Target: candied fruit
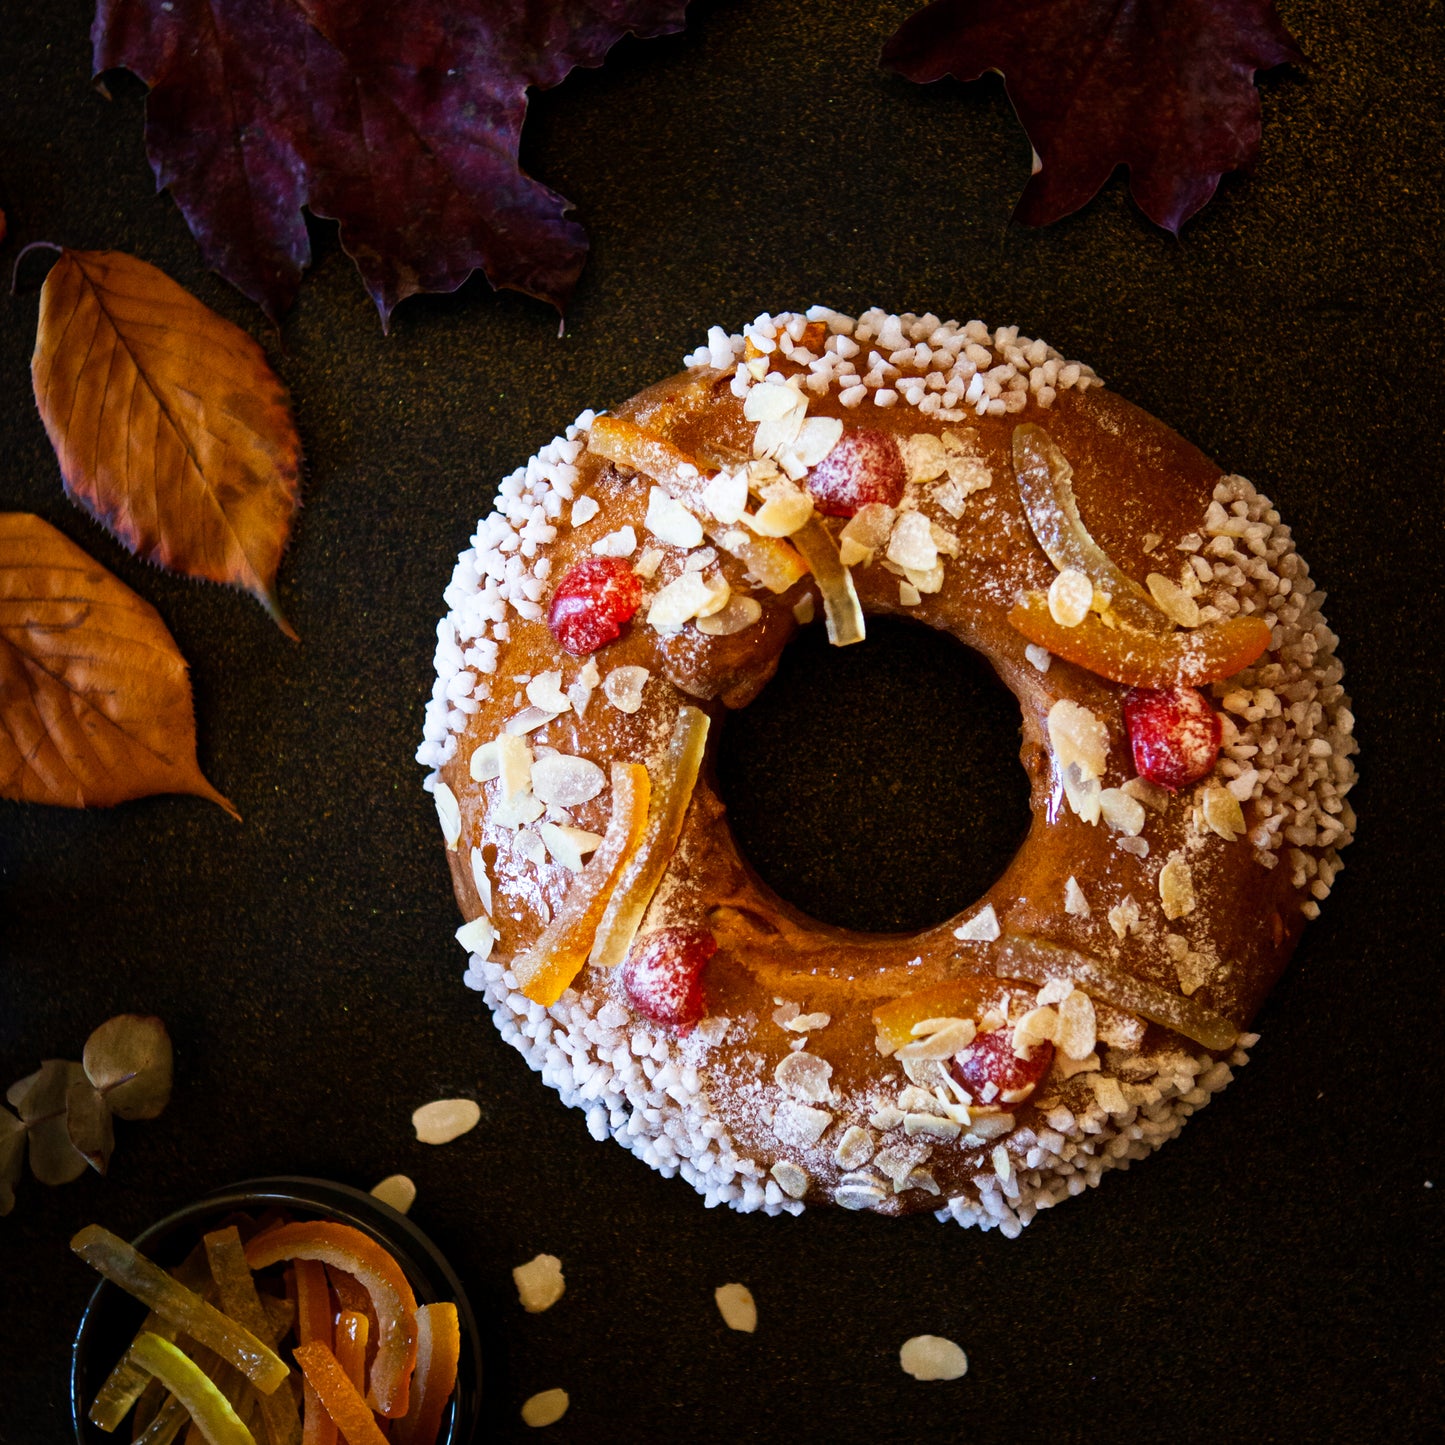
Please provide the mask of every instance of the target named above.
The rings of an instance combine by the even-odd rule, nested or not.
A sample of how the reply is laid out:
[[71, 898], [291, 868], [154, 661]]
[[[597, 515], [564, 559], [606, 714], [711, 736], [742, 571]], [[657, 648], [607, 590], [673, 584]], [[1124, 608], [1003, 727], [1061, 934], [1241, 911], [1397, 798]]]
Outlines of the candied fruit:
[[979, 1035], [951, 1061], [950, 1068], [955, 1078], [981, 1103], [1007, 1105], [1017, 1104], [1027, 1099], [1048, 1071], [1053, 1059], [1054, 1045], [1046, 1040], [1035, 1041], [1029, 1048], [1027, 1058], [1019, 1058], [1013, 1046], [1013, 1031], [1007, 1027]]
[[869, 428], [847, 428], [838, 444], [808, 473], [806, 484], [818, 511], [827, 515], [851, 517], [863, 506], [876, 503], [896, 507], [903, 498], [907, 478], [899, 446], [891, 434]]
[[637, 1011], [658, 1024], [688, 1026], [703, 1018], [706, 1006], [701, 973], [719, 946], [711, 933], [701, 928], [667, 927], [648, 934], [634, 948], [623, 966], [622, 980], [631, 1003]]
[[597, 556], [578, 561], [564, 573], [553, 595], [548, 614], [548, 625], [559, 645], [572, 655], [585, 656], [617, 639], [640, 606], [642, 595], [641, 583], [623, 558]]
[[1122, 706], [1134, 765], [1139, 776], [1172, 792], [1202, 780], [1212, 772], [1220, 750], [1223, 723], [1202, 693], [1193, 687], [1179, 686], [1165, 689], [1131, 688], [1125, 695]]

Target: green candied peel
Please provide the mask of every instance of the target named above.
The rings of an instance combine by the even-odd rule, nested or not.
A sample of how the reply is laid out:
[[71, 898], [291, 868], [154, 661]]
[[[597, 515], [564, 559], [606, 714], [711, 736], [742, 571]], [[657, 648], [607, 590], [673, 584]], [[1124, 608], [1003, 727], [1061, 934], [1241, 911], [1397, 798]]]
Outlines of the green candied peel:
[[1121, 570], [1091, 535], [1081, 519], [1073, 489], [1071, 466], [1049, 433], [1035, 423], [1017, 425], [1012, 438], [1013, 460], [1020, 494], [1029, 523], [1045, 553], [1058, 570], [1075, 569], [1087, 575], [1097, 592], [1109, 593], [1111, 610], [1124, 621], [1151, 634], [1172, 632], [1174, 623], [1164, 616], [1147, 591]]
[[113, 1233], [93, 1224], [79, 1231], [70, 1242], [72, 1250], [106, 1278], [135, 1297], [176, 1328], [236, 1366], [263, 1394], [270, 1394], [289, 1376], [289, 1369], [276, 1353], [251, 1331], [235, 1323]]
[[987, 969], [1000, 977], [1015, 978], [1040, 985], [1067, 980], [1086, 993], [1123, 1010], [1136, 1013], [1214, 1051], [1233, 1047], [1240, 1032], [1233, 1023], [1194, 1000], [1123, 972], [1096, 957], [1026, 934], [1006, 933], [988, 958]]
[[[135, 1405], [152, 1377], [132, 1363], [128, 1353], [122, 1356], [100, 1387], [88, 1413], [90, 1420], [100, 1429], [108, 1433], [114, 1432]], [[180, 1284], [193, 1288], [203, 1287], [206, 1278], [205, 1259], [201, 1247], [197, 1246], [183, 1262], [169, 1272]], [[150, 1330], [165, 1339], [174, 1339], [178, 1331], [153, 1310], [147, 1314], [137, 1334]]]
[[[273, 1348], [289, 1326], [289, 1321], [283, 1314], [277, 1321], [270, 1318], [265, 1310], [248, 1263], [238, 1229], [233, 1225], [203, 1235], [203, 1244], [223, 1310], [231, 1318]], [[290, 1390], [282, 1388], [257, 1397], [258, 1407], [271, 1445], [301, 1445], [302, 1426], [295, 1398]]]
[[850, 569], [842, 564], [838, 545], [818, 516], [814, 515], [789, 538], [803, 556], [813, 574], [823, 599], [828, 638], [831, 645], [840, 647], [863, 641], [866, 634], [866, 625]]
[[143, 1332], [128, 1351], [135, 1363], [159, 1380], [182, 1405], [209, 1445], [256, 1445], [255, 1437], [242, 1421], [223, 1393], [194, 1361], [174, 1344], [151, 1332]]

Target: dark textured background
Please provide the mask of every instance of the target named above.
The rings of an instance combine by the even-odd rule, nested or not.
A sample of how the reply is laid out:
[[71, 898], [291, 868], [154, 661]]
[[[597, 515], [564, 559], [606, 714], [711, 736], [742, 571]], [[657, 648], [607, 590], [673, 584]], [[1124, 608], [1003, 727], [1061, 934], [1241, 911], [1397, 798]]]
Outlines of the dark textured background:
[[[398, 1169], [419, 1183], [414, 1217], [448, 1250], [485, 1321], [490, 1439], [529, 1438], [516, 1412], [532, 1391], [564, 1385], [573, 1409], [548, 1438], [571, 1440], [1423, 1439], [1440, 1425], [1439, 1175], [1439, 666], [1442, 64], [1439, 7], [1280, 1], [1313, 64], [1266, 80], [1264, 150], [1254, 179], [1230, 183], [1177, 244], [1140, 220], [1119, 178], [1083, 214], [1039, 234], [1007, 224], [1030, 154], [997, 82], [916, 89], [873, 68], [879, 45], [910, 5], [700, 2], [686, 36], [637, 45], [536, 102], [523, 153], [529, 168], [575, 201], [594, 245], [564, 340], [546, 308], [473, 282], [452, 298], [407, 301], [387, 338], [330, 228], [317, 227], [318, 263], [280, 337], [202, 264], [176, 209], [154, 191], [142, 144], [140, 87], [122, 81], [109, 105], [89, 88], [86, 3], [5, 4], [0, 32], [0, 199], [12, 228], [0, 265], [33, 238], [131, 251], [155, 263], [263, 340], [291, 390], [308, 459], [304, 501], [279, 588], [303, 644], [291, 646], [246, 596], [161, 575], [130, 558], [66, 501], [28, 390], [39, 258], [19, 299], [0, 299], [0, 507], [41, 513], [156, 604], [193, 666], [202, 764], [246, 822], [192, 799], [158, 798], [90, 815], [0, 803], [0, 1084], [80, 1044], [113, 1011], [157, 1011], [177, 1040], [176, 1097], [160, 1121], [122, 1127], [112, 1174], [51, 1191], [28, 1180], [0, 1233], [0, 1439], [26, 1445], [65, 1441], [67, 1343], [92, 1282], [64, 1248], [75, 1227], [96, 1219], [126, 1234], [211, 1187], [260, 1172], [326, 1175], [365, 1186]], [[1039, 1220], [1016, 1242], [936, 1224], [814, 1211], [799, 1221], [717, 1213], [585, 1129], [497, 1038], [467, 991], [434, 814], [413, 762], [443, 585], [495, 483], [585, 406], [610, 404], [672, 369], [707, 329], [813, 301], [984, 318], [1046, 337], [1275, 497], [1329, 597], [1362, 739], [1359, 833], [1336, 891], [1258, 1023], [1264, 1037], [1246, 1074], [1157, 1158]], [[1018, 821], [1007, 716], [962, 791], [986, 844], [939, 884], [937, 781], [902, 757], [878, 790], [884, 841], [840, 858], [828, 845], [856, 805], [849, 774], [893, 733], [929, 740], [943, 711], [973, 707], [976, 682], [956, 683], [923, 647], [924, 683], [890, 688], [890, 658], [850, 661], [846, 675], [890, 693], [884, 710], [831, 708], [837, 743], [810, 718], [822, 677], [846, 674], [814, 648], [737, 740], [731, 766], [758, 779], [745, 827], [758, 866], [822, 914], [855, 920], [947, 911], [1003, 859]], [[957, 1338], [972, 1362], [962, 1383], [922, 1386], [899, 1372], [897, 1346], [919, 1331]], [[452, 1093], [480, 1100], [482, 1127], [442, 1150], [413, 1141], [411, 1109]], [[541, 1249], [563, 1257], [569, 1290], [549, 1314], [522, 1315], [508, 1270]], [[730, 1278], [749, 1283], [761, 1309], [754, 1338], [721, 1328], [710, 1291]]]

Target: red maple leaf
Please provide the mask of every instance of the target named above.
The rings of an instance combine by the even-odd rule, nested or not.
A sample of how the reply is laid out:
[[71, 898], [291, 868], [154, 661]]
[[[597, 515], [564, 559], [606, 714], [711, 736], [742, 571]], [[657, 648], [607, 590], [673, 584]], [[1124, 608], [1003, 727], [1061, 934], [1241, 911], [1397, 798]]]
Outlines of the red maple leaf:
[[145, 144], [158, 184], [176, 199], [209, 264], [275, 319], [292, 303], [311, 253], [302, 207], [339, 222], [341, 239], [386, 322], [397, 303], [415, 292], [451, 292], [479, 267], [495, 287], [515, 289], [564, 308], [586, 258], [586, 233], [565, 216], [570, 203], [518, 169], [518, 145], [530, 87], [556, 86], [574, 66], [596, 66], [627, 31], [644, 38], [681, 29], [686, 0], [413, 0], [403, 5], [350, 0], [99, 0], [91, 35], [96, 73], [123, 66], [149, 84]]
[[904, 23], [883, 49], [882, 63], [914, 81], [929, 82], [950, 74], [965, 83], [997, 70], [1036, 153], [1035, 170], [1020, 199], [1015, 216], [1028, 224], [1045, 225], [1084, 206], [1120, 164], [1129, 168], [1131, 193], [1150, 220], [1173, 233], [1211, 198], [1223, 174], [1252, 165], [1260, 143], [1260, 101], [1253, 80], [1256, 71], [1304, 58], [1275, 11], [1274, 0], [936, 0]]

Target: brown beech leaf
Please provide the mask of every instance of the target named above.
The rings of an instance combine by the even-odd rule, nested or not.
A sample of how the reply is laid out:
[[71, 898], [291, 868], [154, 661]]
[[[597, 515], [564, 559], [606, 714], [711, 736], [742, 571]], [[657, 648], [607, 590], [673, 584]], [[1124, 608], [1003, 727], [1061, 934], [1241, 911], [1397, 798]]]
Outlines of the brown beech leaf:
[[123, 1013], [104, 1022], [89, 1037], [83, 1050], [83, 1066], [89, 1080], [105, 1099], [108, 1108], [125, 1121], [156, 1118], [165, 1108], [171, 1093], [173, 1073], [173, 1048], [168, 1032], [159, 1017]]
[[0, 797], [74, 807], [105, 806], [154, 793], [177, 792], [208, 798], [239, 818], [233, 806], [202, 776], [197, 763], [192, 699], [185, 661], [155, 610], [47, 522], [30, 514], [0, 513]]
[[154, 267], [124, 253], [64, 250], [43, 285], [32, 370], [35, 396], [70, 495], [133, 551], [165, 568], [247, 589], [256, 596], [287, 635], [296, 638], [274, 598], [275, 577], [297, 504], [300, 447], [285, 390], [256, 342]]

